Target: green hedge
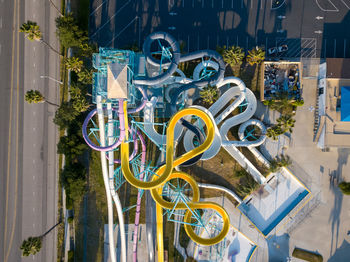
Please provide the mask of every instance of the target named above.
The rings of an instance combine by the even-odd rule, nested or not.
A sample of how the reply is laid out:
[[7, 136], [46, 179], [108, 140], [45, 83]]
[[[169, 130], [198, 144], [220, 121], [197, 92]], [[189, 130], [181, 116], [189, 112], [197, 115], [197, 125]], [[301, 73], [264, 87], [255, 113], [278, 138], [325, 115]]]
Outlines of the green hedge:
[[299, 248], [295, 248], [293, 251], [292, 255], [293, 257], [307, 261], [314, 262], [321, 262], [323, 261], [323, 257], [319, 254], [318, 254], [308, 251]]

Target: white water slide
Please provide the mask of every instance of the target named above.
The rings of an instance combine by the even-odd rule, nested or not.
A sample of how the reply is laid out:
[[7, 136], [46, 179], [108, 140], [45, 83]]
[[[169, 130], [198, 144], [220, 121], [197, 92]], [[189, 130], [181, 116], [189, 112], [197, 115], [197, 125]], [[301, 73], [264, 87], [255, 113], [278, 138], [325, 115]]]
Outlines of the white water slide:
[[[218, 125], [223, 122], [220, 128], [220, 136], [223, 143], [213, 143], [211, 147], [204, 153], [202, 159], [209, 159], [215, 156], [219, 150], [221, 146], [243, 167], [249, 172], [258, 183], [263, 184], [266, 180], [265, 178], [255, 167], [236, 147], [247, 147], [251, 150], [255, 150], [259, 159], [265, 159], [254, 147], [255, 147], [263, 143], [265, 139], [264, 135], [255, 141], [244, 140], [244, 130], [249, 125], [256, 125], [262, 129], [263, 135], [266, 127], [258, 120], [250, 120], [256, 111], [257, 103], [256, 99], [251, 90], [247, 89], [244, 83], [241, 79], [234, 77], [229, 77], [217, 84], [218, 88], [228, 84], [234, 84], [235, 86], [230, 87], [208, 110], [214, 118], [216, 125]], [[228, 133], [231, 128], [244, 123], [240, 128], [239, 135], [242, 141], [230, 141], [228, 137]], [[186, 132], [184, 138], [184, 145], [186, 152], [194, 148], [193, 140], [194, 136], [192, 132]], [[223, 121], [227, 117], [241, 104], [245, 99], [247, 103], [247, 108], [241, 113]], [[234, 102], [229, 105], [219, 114], [219, 112], [234, 98]], [[195, 125], [199, 125], [198, 121]]]

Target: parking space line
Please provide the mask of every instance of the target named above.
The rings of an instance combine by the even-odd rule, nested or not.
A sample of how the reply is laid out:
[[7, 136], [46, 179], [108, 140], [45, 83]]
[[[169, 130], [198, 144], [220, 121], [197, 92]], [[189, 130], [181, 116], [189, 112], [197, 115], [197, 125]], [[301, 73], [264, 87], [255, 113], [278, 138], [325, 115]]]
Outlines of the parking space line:
[[102, 2], [99, 6], [95, 8], [93, 12], [91, 12], [90, 16], [92, 16], [103, 4], [107, 1], [106, 0], [102, 1]]
[[345, 6], [349, 9], [350, 9], [349, 5], [343, 0], [341, 0]]
[[214, 8], [214, 0], [212, 0], [212, 8]]
[[326, 0], [336, 9], [326, 9], [322, 8], [318, 2], [319, 2], [319, 0], [315, 0], [316, 3], [321, 10], [325, 12], [339, 12], [339, 9], [335, 6], [331, 0]]
[[217, 35], [217, 46], [219, 46], [219, 35]]
[[194, 0], [192, 0], [192, 8], [194, 8]]
[[267, 52], [268, 49], [268, 37], [266, 37], [265, 44], [265, 48]]
[[119, 32], [116, 36], [112, 36], [114, 37], [108, 42], [106, 46], [108, 46], [118, 37], [123, 33], [126, 29], [127, 28], [136, 20], [140, 17], [137, 16], [133, 19], [120, 31]]
[[231, 3], [231, 8], [233, 8], [233, 1], [235, 0], [232, 0]]
[[209, 49], [209, 38], [210, 38], [208, 34], [207, 43], [207, 49]]
[[227, 49], [229, 45], [228, 36], [226, 38], [226, 47]]
[[241, 0], [241, 8], [243, 8], [244, 4], [244, 0]]
[[206, 0], [202, 0], [202, 8], [204, 8], [204, 1]]
[[260, 0], [261, 5], [260, 3], [260, 9], [263, 9], [263, 0]]
[[324, 46], [324, 58], [326, 58], [326, 49], [327, 39], [325, 39]]
[[238, 36], [237, 34], [237, 39], [236, 46], [240, 46], [239, 45], [238, 43], [239, 43], [238, 39], [239, 41]]
[[248, 42], [249, 40], [247, 35], [246, 40], [246, 50], [248, 50]]
[[198, 33], [197, 44], [197, 50], [201, 49], [199, 48], [200, 38]]
[[116, 13], [105, 22], [105, 24], [104, 24], [100, 27], [99, 28], [95, 33], [91, 35], [91, 38], [93, 38], [97, 33], [98, 32], [106, 25], [110, 22], [109, 21], [113, 20], [111, 19], [113, 18], [129, 3], [130, 3], [131, 0], [130, 0], [124, 4]]
[[251, 10], [253, 7], [253, 0], [250, 0], [251, 4]]
[[224, 4], [224, 0], [222, 0], [221, 4], [222, 2], [221, 8], [223, 8]]
[[334, 39], [334, 57], [336, 57], [336, 39]]

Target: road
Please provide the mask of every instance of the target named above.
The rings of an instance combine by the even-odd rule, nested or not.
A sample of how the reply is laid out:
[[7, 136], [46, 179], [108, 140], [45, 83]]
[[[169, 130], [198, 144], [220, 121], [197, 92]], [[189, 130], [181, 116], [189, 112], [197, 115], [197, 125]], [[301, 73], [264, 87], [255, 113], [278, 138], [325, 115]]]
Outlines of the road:
[[38, 255], [27, 258], [21, 258], [19, 247], [22, 241], [29, 236], [40, 236], [57, 223], [57, 169], [56, 152], [57, 132], [52, 120], [56, 108], [46, 103], [37, 105], [29, 105], [23, 101], [25, 92], [31, 89], [39, 90], [51, 102], [57, 103], [59, 91], [56, 83], [47, 79], [41, 79], [39, 75], [49, 75], [54, 78], [58, 78], [59, 61], [57, 55], [53, 54], [45, 47], [39, 43], [33, 43], [24, 39], [23, 34], [18, 32], [19, 26], [26, 20], [36, 21], [42, 30], [44, 38], [57, 48], [58, 44], [55, 34], [54, 19], [57, 15], [56, 11], [50, 6], [49, 1], [30, 1], [18, 0], [8, 1], [0, 0], [0, 77], [1, 81], [0, 90], [0, 111], [2, 115], [2, 123], [0, 127], [0, 204], [0, 261], [56, 261], [56, 232], [52, 231], [44, 240], [42, 251]]
[[92, 0], [90, 7], [91, 12], [90, 19], [90, 36], [101, 46], [112, 46], [120, 48], [129, 47], [134, 44], [141, 47], [144, 40], [151, 32], [159, 30], [166, 31], [170, 33], [183, 44], [183, 51], [188, 52], [200, 49], [214, 49], [219, 45], [239, 45], [247, 51], [257, 45], [263, 46], [267, 49], [280, 44], [288, 44], [290, 51], [283, 56], [308, 58], [323, 57], [350, 57], [350, 31], [346, 29], [350, 24], [350, 2], [346, 0], [302, 0], [298, 1], [286, 0], [282, 6], [276, 10], [271, 9], [271, 0], [170, 0], [166, 1], [144, 0], [120, 0], [112, 1]]

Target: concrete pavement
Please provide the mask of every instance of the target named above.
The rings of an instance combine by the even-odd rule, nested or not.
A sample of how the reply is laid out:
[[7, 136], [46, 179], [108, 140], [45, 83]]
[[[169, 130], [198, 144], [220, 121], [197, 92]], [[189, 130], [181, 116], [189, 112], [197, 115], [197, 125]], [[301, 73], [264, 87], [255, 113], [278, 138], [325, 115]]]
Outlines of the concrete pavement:
[[58, 43], [55, 33], [54, 19], [57, 15], [56, 11], [50, 5], [49, 1], [42, 2], [17, 0], [11, 1], [0, 0], [0, 75], [2, 82], [0, 89], [2, 120], [0, 127], [0, 168], [4, 172], [0, 172], [0, 182], [1, 186], [0, 197], [1, 208], [0, 225], [0, 261], [56, 261], [56, 232], [53, 231], [45, 237], [42, 250], [38, 255], [27, 258], [21, 258], [19, 247], [22, 241], [29, 236], [37, 236], [43, 234], [56, 223], [57, 215], [57, 167], [56, 154], [57, 132], [52, 120], [56, 108], [47, 104], [29, 105], [23, 101], [25, 92], [31, 89], [39, 90], [51, 102], [58, 103], [59, 90], [56, 83], [47, 79], [41, 79], [39, 75], [48, 75], [57, 79], [59, 75], [59, 61], [57, 55], [52, 53], [44, 46], [36, 42], [24, 41], [24, 35], [19, 33], [18, 29], [21, 24], [28, 20], [36, 21], [42, 30], [44, 39], [57, 48]]

